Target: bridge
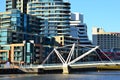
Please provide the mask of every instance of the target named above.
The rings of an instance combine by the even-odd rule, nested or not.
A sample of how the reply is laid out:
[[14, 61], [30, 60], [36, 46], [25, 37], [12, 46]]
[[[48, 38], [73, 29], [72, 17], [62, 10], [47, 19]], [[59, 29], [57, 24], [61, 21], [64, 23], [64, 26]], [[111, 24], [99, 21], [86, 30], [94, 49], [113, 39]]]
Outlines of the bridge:
[[[99, 46], [92, 47], [90, 46], [82, 46], [81, 44], [81, 47], [86, 47], [90, 49], [85, 49], [87, 50], [78, 56], [77, 54], [77, 57], [73, 58], [73, 57], [75, 53], [75, 49], [76, 47], [77, 49], [79, 45], [77, 45], [77, 47], [76, 46], [76, 44], [72, 44], [74, 45], [67, 45], [68, 48], [69, 46], [70, 50], [68, 54], [67, 52], [67, 56], [65, 58], [64, 54], [62, 54], [59, 50], [59, 49], [63, 48], [67, 47], [65, 46], [63, 47], [58, 47], [53, 49], [42, 63], [43, 64], [38, 65], [22, 66], [19, 67], [19, 69], [23, 70], [28, 69], [32, 69], [33, 72], [33, 69], [50, 70], [63, 70], [63, 74], [68, 74], [70, 73], [70, 69], [80, 69], [87, 68], [85, 69], [90, 68], [97, 68], [106, 69], [104, 68], [109, 69], [120, 69], [120, 62], [118, 61], [114, 61], [102, 51], [99, 47]], [[93, 51], [95, 55], [96, 53], [96, 55], [98, 59], [99, 60], [93, 61], [95, 60], [91, 61], [83, 61], [82, 59], [86, 58], [85, 57], [90, 55], [93, 54]], [[59, 63], [47, 63], [47, 61], [49, 61], [50, 56], [53, 56], [51, 55], [56, 55], [57, 59], [58, 57], [57, 61], [59, 58], [59, 62], [58, 60]], [[101, 55], [105, 55], [103, 56], [106, 57], [107, 60], [103, 60], [101, 57]]]
[[[61, 51], [57, 51], [61, 48], [65, 48], [66, 47], [62, 47], [54, 48], [52, 52], [51, 50], [51, 52], [46, 58], [41, 65], [36, 66], [26, 67], [27, 68], [38, 68], [46, 70], [57, 70], [61, 69], [63, 70], [63, 74], [68, 74], [70, 72], [70, 68], [74, 69], [85, 68], [94, 68], [92, 67], [97, 68], [104, 68], [102, 67], [107, 68], [115, 69], [113, 68], [120, 69], [119, 64], [120, 66], [120, 62], [118, 61], [114, 61], [109, 58], [102, 50], [100, 50], [99, 46], [94, 47], [90, 47], [89, 45], [90, 49], [86, 51], [82, 54], [73, 59], [72, 57], [74, 54], [75, 49], [76, 45], [77, 44], [73, 44], [72, 46], [70, 45], [66, 45], [69, 46], [70, 46], [72, 47], [67, 56], [68, 57], [64, 57], [64, 54], [62, 57], [62, 53], [59, 52]], [[93, 54], [96, 54], [98, 56], [99, 60], [97, 61], [88, 61], [84, 62], [84, 61], [81, 62], [80, 60], [85, 58], [87, 56], [93, 53], [94, 51], [95, 53]], [[61, 63], [55, 63], [49, 64], [45, 63], [47, 62], [48, 59], [49, 61], [50, 56], [54, 54], [56, 54]], [[101, 56], [100, 56], [99, 52], [107, 58], [107, 61], [102, 60]]]

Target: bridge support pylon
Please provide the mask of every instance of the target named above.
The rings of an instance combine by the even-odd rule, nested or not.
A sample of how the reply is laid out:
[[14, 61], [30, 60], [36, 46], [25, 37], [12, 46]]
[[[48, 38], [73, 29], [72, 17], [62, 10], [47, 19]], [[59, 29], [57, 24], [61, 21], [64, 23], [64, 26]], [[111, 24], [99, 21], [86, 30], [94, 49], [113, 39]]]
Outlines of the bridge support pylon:
[[70, 70], [69, 66], [67, 65], [69, 64], [63, 64], [63, 74], [69, 74]]

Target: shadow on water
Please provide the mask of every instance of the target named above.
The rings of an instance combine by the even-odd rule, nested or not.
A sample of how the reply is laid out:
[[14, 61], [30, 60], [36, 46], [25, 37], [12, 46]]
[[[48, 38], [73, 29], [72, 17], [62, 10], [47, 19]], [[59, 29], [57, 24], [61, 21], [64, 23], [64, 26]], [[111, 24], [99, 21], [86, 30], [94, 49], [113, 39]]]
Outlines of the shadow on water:
[[77, 72], [69, 74], [54, 74], [56, 73], [52, 74], [47, 73], [45, 74], [19, 74], [5, 75], [0, 75], [0, 80], [119, 80], [120, 78], [120, 71], [102, 71], [98, 72], [94, 71], [90, 72], [85, 71], [87, 72]]
[[16, 68], [12, 69], [8, 69], [10, 68], [6, 69], [0, 69], [0, 74], [24, 74], [26, 73], [21, 70]]

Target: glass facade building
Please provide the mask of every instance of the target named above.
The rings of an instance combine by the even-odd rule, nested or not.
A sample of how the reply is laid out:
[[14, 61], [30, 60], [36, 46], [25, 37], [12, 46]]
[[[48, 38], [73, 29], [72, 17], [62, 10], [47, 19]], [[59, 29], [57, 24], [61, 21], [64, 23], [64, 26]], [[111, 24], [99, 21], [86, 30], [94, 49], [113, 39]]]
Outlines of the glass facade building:
[[69, 34], [70, 24], [69, 26], [70, 14], [70, 4], [69, 2], [65, 2], [62, 0], [36, 0], [28, 2], [27, 7], [27, 13], [33, 15], [37, 16], [37, 17], [45, 19], [45, 22], [46, 26], [43, 25], [42, 29], [44, 31], [39, 34], [43, 35], [50, 36], [58, 36], [63, 35], [68, 36]]
[[1, 35], [0, 39], [0, 41], [1, 39], [0, 44], [5, 44], [16, 43], [20, 43], [24, 40], [33, 40], [36, 42], [34, 43], [39, 43], [40, 41], [39, 42], [40, 38], [40, 34], [39, 36], [41, 26], [40, 26], [42, 19], [38, 18], [34, 16], [28, 15], [20, 12], [19, 10], [13, 9], [13, 10], [6, 12], [4, 12], [0, 13], [0, 29], [1, 27], [0, 32], [0, 37]]
[[[38, 34], [41, 32], [40, 28], [42, 27], [39, 25], [43, 24], [40, 22], [43, 20], [34, 16], [29, 15], [24, 13], [22, 13], [18, 10], [14, 9], [13, 10], [5, 12], [1, 12], [0, 15], [0, 55], [1, 55], [0, 57], [0, 61], [3, 61], [1, 62], [0, 63], [5, 63], [6, 61], [10, 61], [12, 63], [20, 63], [20, 61], [22, 61], [26, 63], [27, 64], [34, 63], [39, 64], [42, 58], [41, 53], [43, 52], [41, 52], [40, 37], [42, 37]], [[29, 41], [32, 40], [32, 43]], [[25, 43], [22, 42], [25, 41]]]

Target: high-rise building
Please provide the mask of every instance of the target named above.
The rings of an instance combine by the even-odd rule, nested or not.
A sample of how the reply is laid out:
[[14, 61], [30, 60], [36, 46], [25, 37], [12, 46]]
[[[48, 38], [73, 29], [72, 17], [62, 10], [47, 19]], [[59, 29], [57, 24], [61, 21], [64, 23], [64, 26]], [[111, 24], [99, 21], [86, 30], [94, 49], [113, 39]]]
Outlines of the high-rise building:
[[101, 49], [106, 52], [110, 52], [112, 49], [116, 48], [120, 48], [120, 33], [114, 32], [106, 32], [102, 29], [104, 28], [101, 28], [93, 27], [92, 32], [92, 39], [93, 37], [92, 41], [93, 39], [93, 44], [96, 45], [100, 46]]
[[27, 7], [27, 13], [33, 15], [37, 16], [37, 17], [45, 19], [46, 23], [46, 26], [43, 26], [42, 31], [43, 29], [43, 33], [41, 33], [42, 35], [53, 36], [64, 36], [62, 35], [68, 36], [69, 34], [70, 24], [69, 26], [70, 16], [70, 3], [66, 1], [66, 2], [62, 0], [36, 0], [28, 2]]
[[83, 18], [83, 14], [82, 14], [75, 12], [76, 13], [71, 13], [71, 17], [70, 26], [70, 35], [73, 37], [81, 39], [79, 41], [80, 45], [91, 45], [91, 41], [88, 39], [87, 30], [87, 25], [84, 23]]
[[0, 29], [1, 27], [0, 32], [0, 44], [5, 44], [16, 43], [20, 43], [24, 41], [22, 40], [33, 40], [36, 42], [34, 43], [39, 43], [40, 39], [39, 40], [40, 36], [39, 34], [40, 32], [40, 28], [41, 28], [40, 24], [43, 24], [39, 21], [43, 20], [34, 16], [28, 15], [24, 13], [22, 13], [18, 10], [14, 9], [13, 10], [5, 12], [1, 12], [0, 15]]
[[[41, 36], [39, 34], [41, 31], [41, 26], [39, 25], [43, 24], [41, 22], [42, 19], [35, 17], [37, 16], [33, 16], [23, 13], [22, 13], [18, 10], [14, 9], [6, 12], [1, 12], [0, 15], [0, 56], [1, 54], [0, 59], [0, 61], [4, 61], [3, 62], [10, 60], [10, 62], [15, 62], [20, 63], [18, 62], [23, 61], [28, 64], [33, 63], [38, 63], [36, 64], [40, 63], [40, 62], [42, 58], [41, 54], [42, 49], [40, 44], [40, 40]], [[24, 44], [23, 42], [24, 40]]]
[[24, 13], [28, 12], [27, 11], [27, 4], [28, 0], [6, 0], [6, 11], [9, 11], [13, 9], [17, 9]]
[[75, 13], [71, 13], [71, 21], [76, 21], [77, 22], [78, 20], [78, 23], [83, 23], [84, 19], [84, 18], [83, 14], [77, 13], [79, 12], [73, 12]]

